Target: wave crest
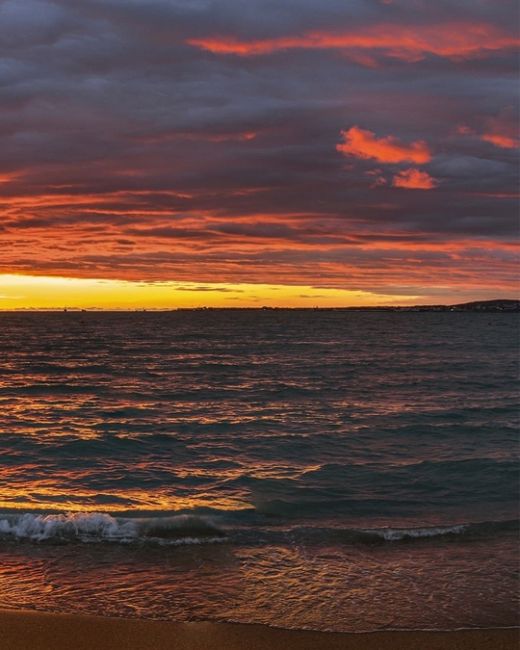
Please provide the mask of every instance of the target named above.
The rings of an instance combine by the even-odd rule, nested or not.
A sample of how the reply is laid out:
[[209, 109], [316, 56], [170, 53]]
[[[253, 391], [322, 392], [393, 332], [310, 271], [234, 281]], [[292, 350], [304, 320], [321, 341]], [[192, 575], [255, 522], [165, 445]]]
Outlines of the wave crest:
[[10, 538], [40, 542], [48, 541], [61, 542], [114, 542], [118, 543], [149, 542], [178, 545], [207, 543], [225, 540], [226, 534], [207, 518], [193, 515], [181, 515], [169, 517], [141, 518], [117, 518], [105, 513], [32, 514], [26, 513], [21, 515], [0, 515], [0, 538]]
[[465, 533], [468, 526], [463, 524], [451, 526], [443, 527], [409, 528], [391, 528], [368, 530], [363, 530], [361, 534], [374, 535], [386, 541], [400, 541], [408, 539], [417, 539], [448, 536], [453, 535], [459, 535]]

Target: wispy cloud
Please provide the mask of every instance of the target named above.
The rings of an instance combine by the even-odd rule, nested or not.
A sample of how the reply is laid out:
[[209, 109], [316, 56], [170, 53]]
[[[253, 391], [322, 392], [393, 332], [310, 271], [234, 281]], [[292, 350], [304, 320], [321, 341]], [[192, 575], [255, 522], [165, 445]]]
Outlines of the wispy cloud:
[[446, 22], [435, 24], [407, 24], [381, 23], [348, 30], [311, 31], [298, 35], [289, 35], [273, 38], [243, 40], [232, 37], [213, 36], [187, 39], [189, 44], [217, 54], [232, 54], [242, 56], [257, 56], [295, 49], [311, 50], [315, 49], [349, 51], [367, 50], [384, 53], [388, 56], [411, 62], [419, 61], [429, 54], [453, 59], [483, 56], [494, 51], [518, 47], [520, 40], [517, 36], [497, 27], [492, 24], [468, 21]]

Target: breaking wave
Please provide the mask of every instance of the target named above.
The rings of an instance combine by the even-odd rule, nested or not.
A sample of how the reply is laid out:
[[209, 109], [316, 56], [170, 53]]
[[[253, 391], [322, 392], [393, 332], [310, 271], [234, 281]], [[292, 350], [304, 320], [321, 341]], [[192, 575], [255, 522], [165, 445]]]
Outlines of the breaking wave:
[[390, 528], [378, 530], [371, 530], [361, 531], [361, 535], [375, 536], [386, 541], [400, 541], [408, 539], [415, 539], [450, 536], [463, 534], [469, 529], [467, 525], [461, 524], [457, 525], [444, 527], [408, 528]]
[[136, 542], [148, 542], [172, 545], [211, 543], [225, 541], [226, 535], [210, 519], [193, 515], [179, 515], [170, 517], [134, 518], [117, 518], [105, 513], [30, 514], [26, 513], [21, 515], [0, 515], [0, 539], [5, 538], [38, 542], [52, 541], [57, 542], [112, 542], [126, 544]]

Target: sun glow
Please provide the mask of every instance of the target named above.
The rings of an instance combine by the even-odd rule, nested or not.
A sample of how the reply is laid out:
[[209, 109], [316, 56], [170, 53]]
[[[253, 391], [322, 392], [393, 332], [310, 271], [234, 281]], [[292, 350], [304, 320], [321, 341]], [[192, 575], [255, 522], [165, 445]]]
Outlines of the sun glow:
[[166, 309], [212, 307], [259, 307], [263, 306], [282, 307], [332, 307], [381, 305], [412, 302], [420, 296], [371, 293], [367, 291], [315, 287], [303, 285], [248, 284], [130, 281], [106, 279], [96, 279], [0, 274], [0, 310], [38, 309]]

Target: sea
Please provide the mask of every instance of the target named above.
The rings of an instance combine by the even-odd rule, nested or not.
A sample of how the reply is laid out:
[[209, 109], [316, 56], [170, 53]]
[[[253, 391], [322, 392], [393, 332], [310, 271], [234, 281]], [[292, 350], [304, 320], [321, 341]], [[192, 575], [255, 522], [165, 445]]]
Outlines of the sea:
[[517, 625], [519, 581], [518, 444], [519, 314], [502, 313], [316, 310], [181, 310], [169, 312], [4, 312], [0, 314], [0, 608], [21, 609], [180, 621], [228, 621], [290, 628], [355, 632], [396, 629], [444, 629], [503, 627]]

